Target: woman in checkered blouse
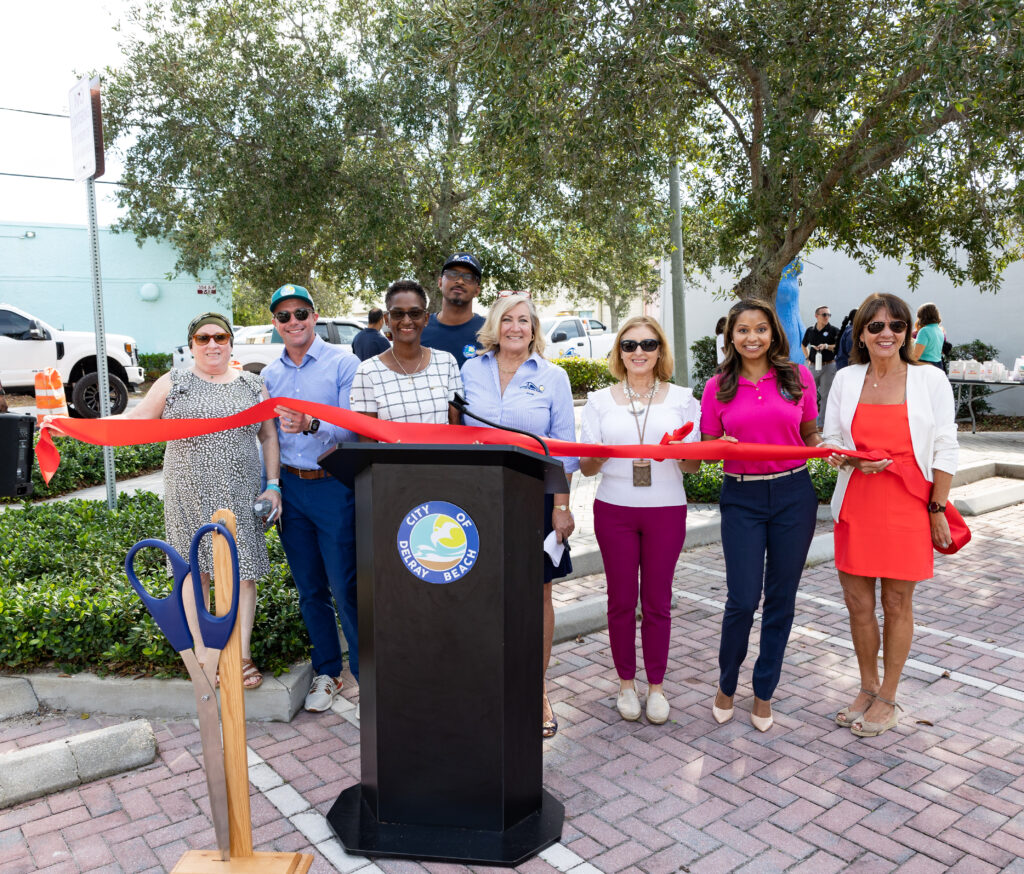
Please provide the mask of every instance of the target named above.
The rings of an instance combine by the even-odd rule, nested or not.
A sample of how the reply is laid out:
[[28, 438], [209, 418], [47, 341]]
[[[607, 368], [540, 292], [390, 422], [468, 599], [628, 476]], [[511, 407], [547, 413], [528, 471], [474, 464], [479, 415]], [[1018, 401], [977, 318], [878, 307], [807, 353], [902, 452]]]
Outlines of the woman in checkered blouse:
[[458, 413], [448, 405], [455, 393], [464, 391], [456, 359], [448, 352], [421, 346], [421, 335], [429, 319], [427, 296], [421, 285], [413, 280], [399, 280], [390, 285], [385, 295], [386, 321], [393, 336], [392, 348], [360, 364], [354, 377], [350, 397], [351, 409], [383, 420], [435, 424], [458, 424]]

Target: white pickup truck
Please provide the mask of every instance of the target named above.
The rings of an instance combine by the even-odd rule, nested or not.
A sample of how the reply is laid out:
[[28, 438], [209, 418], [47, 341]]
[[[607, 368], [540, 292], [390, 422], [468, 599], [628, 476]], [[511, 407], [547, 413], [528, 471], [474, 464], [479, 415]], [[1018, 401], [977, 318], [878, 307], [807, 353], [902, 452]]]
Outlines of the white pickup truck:
[[[91, 332], [59, 330], [30, 314], [10, 304], [0, 303], [0, 381], [7, 390], [34, 391], [36, 373], [47, 368], [55, 368], [61, 376], [72, 415], [95, 419], [100, 413], [95, 334]], [[107, 333], [106, 340], [110, 387], [111, 413], [122, 413], [127, 406], [129, 386], [134, 390], [144, 382], [143, 369], [139, 366], [137, 344], [131, 336]]]
[[[244, 329], [236, 328], [236, 339], [232, 352], [232, 362], [249, 372], [258, 373], [266, 366], [281, 355], [284, 347], [279, 334], [272, 324]], [[326, 342], [340, 346], [351, 353], [351, 344], [356, 335], [364, 326], [359, 321], [321, 316], [315, 327], [316, 333]], [[177, 346], [172, 356], [174, 368], [191, 367], [192, 355], [188, 345]]]
[[574, 356], [606, 360], [614, 342], [615, 333], [606, 329], [603, 323], [591, 318], [585, 318], [569, 315], [541, 319], [541, 331], [545, 339], [545, 356], [550, 359]]

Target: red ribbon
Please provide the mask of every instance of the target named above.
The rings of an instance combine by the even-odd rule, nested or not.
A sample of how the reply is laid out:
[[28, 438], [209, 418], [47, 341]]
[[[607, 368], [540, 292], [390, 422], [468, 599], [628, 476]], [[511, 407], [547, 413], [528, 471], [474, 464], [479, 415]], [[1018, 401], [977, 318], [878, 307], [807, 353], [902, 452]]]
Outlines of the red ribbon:
[[[281, 405], [381, 442], [398, 443], [465, 445], [475, 444], [512, 445], [535, 451], [540, 447], [537, 441], [520, 434], [486, 427], [441, 425], [384, 421], [334, 406], [287, 398], [270, 398], [240, 413], [224, 418], [185, 419], [80, 419], [57, 417], [42, 427], [36, 453], [43, 479], [48, 483], [59, 466], [60, 454], [52, 440], [51, 431], [95, 445], [124, 446], [166, 441], [214, 433], [259, 423], [277, 416], [275, 408]], [[545, 441], [554, 456], [577, 457], [648, 458], [654, 460], [698, 459], [703, 461], [732, 460], [801, 460], [826, 457], [833, 452], [832, 448], [746, 443], [717, 440], [692, 443], [670, 442], [681, 440], [693, 430], [692, 422], [674, 432], [663, 436], [659, 444], [629, 445], [610, 445], [582, 443], [550, 439]], [[885, 457], [883, 453], [844, 451], [844, 455], [872, 459]]]

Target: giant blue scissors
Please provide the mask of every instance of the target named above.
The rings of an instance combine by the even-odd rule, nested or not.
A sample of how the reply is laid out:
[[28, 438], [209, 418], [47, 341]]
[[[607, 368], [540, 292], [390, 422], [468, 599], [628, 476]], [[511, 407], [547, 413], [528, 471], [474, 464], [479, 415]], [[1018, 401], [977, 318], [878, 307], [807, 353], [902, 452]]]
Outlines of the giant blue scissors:
[[[171, 545], [159, 539], [145, 539], [135, 544], [126, 555], [125, 568], [129, 581], [168, 640], [182, 658], [190, 676], [196, 700], [204, 762], [212, 816], [221, 860], [229, 860], [230, 843], [227, 791], [218, 701], [214, 689], [220, 656], [234, 628], [238, 609], [240, 578], [236, 543], [229, 530], [219, 522], [202, 525], [192, 538], [187, 563]], [[222, 617], [213, 616], [206, 608], [202, 592], [198, 551], [202, 537], [211, 532], [217, 532], [226, 538], [232, 557], [233, 585], [230, 611]], [[136, 553], [147, 546], [165, 552], [171, 565], [174, 581], [170, 595], [156, 599], [143, 586], [133, 570]], [[194, 591], [201, 640], [210, 651], [204, 665], [199, 664], [193, 648], [194, 641], [188, 625], [183, 602], [184, 580], [190, 574]]]

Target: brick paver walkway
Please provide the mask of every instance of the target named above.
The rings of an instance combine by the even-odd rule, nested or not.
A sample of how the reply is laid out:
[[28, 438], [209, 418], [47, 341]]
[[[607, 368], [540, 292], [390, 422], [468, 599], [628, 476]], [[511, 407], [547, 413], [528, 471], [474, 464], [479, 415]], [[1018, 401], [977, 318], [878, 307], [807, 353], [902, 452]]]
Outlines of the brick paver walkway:
[[[521, 867], [522, 871], [632, 872], [799, 871], [1024, 871], [1024, 570], [1024, 507], [1018, 506], [971, 520], [975, 541], [958, 556], [937, 559], [936, 577], [920, 586], [915, 597], [917, 630], [900, 697], [905, 709], [899, 728], [878, 739], [860, 740], [831, 723], [831, 715], [853, 697], [857, 675], [834, 565], [823, 565], [805, 572], [787, 662], [775, 702], [776, 726], [763, 736], [749, 725], [749, 662], [741, 678], [735, 720], [717, 727], [710, 715], [724, 587], [724, 565], [718, 545], [683, 553], [677, 570], [672, 649], [666, 686], [673, 708], [669, 724], [625, 723], [614, 712], [614, 676], [605, 632], [557, 647], [550, 673], [552, 696], [562, 729], [545, 747], [546, 786], [567, 806], [563, 842]], [[154, 765], [0, 812], [0, 870], [6, 873], [167, 871], [186, 849], [213, 847], [194, 723], [154, 721], [160, 752]], [[322, 817], [340, 792], [359, 778], [358, 736], [347, 700], [334, 713], [298, 715], [291, 724], [250, 724], [253, 836], [259, 850], [303, 850], [315, 853], [314, 870], [446, 874], [458, 867], [346, 857]], [[62, 714], [0, 723], [0, 751], [107, 724], [104, 718]], [[585, 589], [597, 591], [601, 577], [591, 577]]]

